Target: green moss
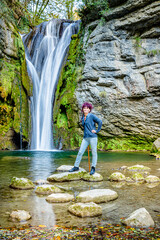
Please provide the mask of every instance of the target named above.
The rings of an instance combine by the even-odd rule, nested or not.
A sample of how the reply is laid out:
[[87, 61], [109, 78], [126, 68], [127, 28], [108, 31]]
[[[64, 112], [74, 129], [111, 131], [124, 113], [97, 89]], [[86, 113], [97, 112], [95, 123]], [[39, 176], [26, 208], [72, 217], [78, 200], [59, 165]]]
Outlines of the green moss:
[[34, 185], [32, 181], [26, 178], [21, 178], [13, 177], [11, 181], [10, 187], [11, 186], [12, 187], [19, 188], [23, 187], [21, 188], [25, 187], [26, 189], [28, 187], [32, 187], [30, 188], [34, 187]]
[[136, 174], [133, 174], [132, 179], [136, 181], [143, 181], [144, 180], [144, 176], [143, 178], [142, 174], [138, 173], [134, 173]]

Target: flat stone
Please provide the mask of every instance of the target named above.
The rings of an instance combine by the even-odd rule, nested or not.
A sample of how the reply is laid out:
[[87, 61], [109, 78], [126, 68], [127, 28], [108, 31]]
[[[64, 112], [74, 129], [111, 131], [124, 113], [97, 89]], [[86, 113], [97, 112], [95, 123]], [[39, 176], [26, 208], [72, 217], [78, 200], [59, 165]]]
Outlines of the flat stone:
[[45, 199], [49, 202], [52, 203], [68, 202], [74, 200], [74, 196], [70, 194], [66, 193], [54, 193], [50, 195]]
[[63, 192], [59, 187], [52, 185], [42, 185], [37, 187], [35, 192], [38, 194], [45, 195], [55, 193], [59, 193]]
[[152, 183], [159, 182], [160, 180], [157, 176], [150, 175], [145, 178], [145, 182], [150, 183]]
[[150, 171], [151, 169], [150, 168], [143, 165], [133, 165], [135, 166], [127, 167], [128, 172], [129, 171]]
[[123, 176], [123, 174], [119, 172], [114, 172], [116, 173], [112, 173], [109, 178], [111, 182], [112, 181], [119, 181], [117, 182], [121, 181], [125, 181], [126, 178], [124, 174]]
[[83, 174], [82, 179], [86, 181], [90, 181], [94, 182], [103, 181], [103, 178], [101, 174], [100, 176], [100, 174], [96, 172], [97, 173], [95, 173], [92, 175], [91, 175], [88, 173], [84, 173], [84, 176]]
[[98, 203], [107, 202], [115, 199], [118, 198], [118, 194], [114, 191], [109, 189], [93, 189], [95, 190], [84, 191], [86, 192], [81, 192], [76, 198], [77, 201], [80, 202], [93, 202]]
[[29, 214], [30, 213], [24, 210], [18, 210], [16, 211], [12, 211], [12, 214], [11, 212], [10, 217], [13, 219], [17, 219], [19, 221], [26, 221], [30, 219], [31, 217], [31, 215]]
[[62, 173], [54, 174], [47, 178], [48, 181], [53, 182], [58, 182], [69, 181], [80, 180], [82, 177], [84, 173], [84, 171], [82, 170], [78, 170], [80, 171], [73, 172], [69, 173], [71, 172], [66, 172]]
[[144, 178], [142, 174], [140, 173], [136, 173], [132, 175], [132, 179], [135, 181], [144, 181]]
[[10, 187], [15, 189], [26, 190], [35, 188], [35, 186], [32, 181], [26, 178], [21, 178], [13, 177], [11, 181]]
[[139, 209], [138, 209], [131, 214], [127, 219], [123, 220], [122, 219], [122, 223], [128, 226], [145, 227], [152, 227], [154, 226], [154, 222], [152, 218], [148, 212], [145, 208], [141, 208]]
[[70, 206], [69, 205], [68, 211], [73, 214], [80, 217], [92, 217], [100, 215], [102, 215], [102, 207], [94, 203], [95, 202], [91, 202], [89, 203], [77, 203]]
[[[67, 165], [62, 165], [56, 169], [56, 171], [67, 172], [72, 168], [75, 166]], [[80, 171], [86, 172], [86, 170], [82, 168], [79, 168]]]

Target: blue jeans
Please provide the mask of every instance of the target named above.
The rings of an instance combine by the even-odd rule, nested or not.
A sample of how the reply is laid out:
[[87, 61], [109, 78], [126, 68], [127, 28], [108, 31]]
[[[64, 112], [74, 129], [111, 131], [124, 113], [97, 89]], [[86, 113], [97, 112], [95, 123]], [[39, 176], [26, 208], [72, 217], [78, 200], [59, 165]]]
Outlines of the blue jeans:
[[93, 138], [83, 138], [78, 154], [74, 165], [75, 167], [79, 167], [79, 165], [81, 161], [83, 155], [85, 151], [89, 144], [91, 145], [92, 155], [92, 167], [96, 167], [97, 161], [97, 137]]

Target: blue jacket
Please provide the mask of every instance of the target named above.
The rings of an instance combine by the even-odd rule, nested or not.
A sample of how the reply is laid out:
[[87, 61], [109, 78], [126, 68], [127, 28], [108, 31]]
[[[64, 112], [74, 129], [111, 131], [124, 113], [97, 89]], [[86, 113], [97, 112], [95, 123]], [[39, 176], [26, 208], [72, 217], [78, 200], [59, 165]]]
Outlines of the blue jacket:
[[[101, 129], [102, 125], [102, 120], [101, 120], [95, 115], [91, 113], [88, 113], [85, 122], [84, 120], [84, 116], [83, 114], [82, 120], [82, 124], [84, 128], [84, 136], [82, 137], [87, 138], [92, 138], [97, 137], [97, 134]], [[96, 123], [98, 124], [98, 129], [96, 130], [95, 122]], [[92, 130], [95, 130], [96, 132], [96, 133], [92, 133]]]

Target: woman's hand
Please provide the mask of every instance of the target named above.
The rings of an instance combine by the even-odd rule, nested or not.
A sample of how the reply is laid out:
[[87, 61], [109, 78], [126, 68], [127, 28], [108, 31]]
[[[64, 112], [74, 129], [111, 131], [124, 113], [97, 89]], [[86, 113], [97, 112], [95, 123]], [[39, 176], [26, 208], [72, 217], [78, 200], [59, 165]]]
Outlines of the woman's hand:
[[96, 131], [94, 130], [92, 130], [92, 133], [96, 133]]

